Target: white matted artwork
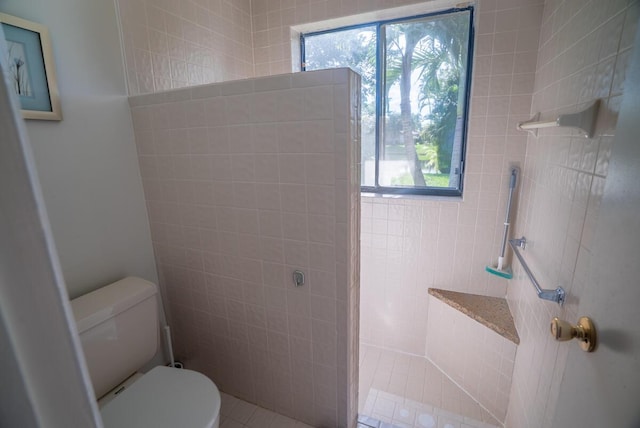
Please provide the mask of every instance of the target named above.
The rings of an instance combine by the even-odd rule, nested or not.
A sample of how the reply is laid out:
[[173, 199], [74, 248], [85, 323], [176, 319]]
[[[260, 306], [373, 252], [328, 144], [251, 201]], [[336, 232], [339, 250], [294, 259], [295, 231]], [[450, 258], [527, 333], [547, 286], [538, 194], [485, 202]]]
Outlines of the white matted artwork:
[[62, 116], [51, 45], [47, 28], [42, 25], [9, 15], [0, 13], [0, 22], [6, 40], [8, 72], [11, 85], [20, 101], [22, 115], [26, 119], [55, 120], [61, 120]]

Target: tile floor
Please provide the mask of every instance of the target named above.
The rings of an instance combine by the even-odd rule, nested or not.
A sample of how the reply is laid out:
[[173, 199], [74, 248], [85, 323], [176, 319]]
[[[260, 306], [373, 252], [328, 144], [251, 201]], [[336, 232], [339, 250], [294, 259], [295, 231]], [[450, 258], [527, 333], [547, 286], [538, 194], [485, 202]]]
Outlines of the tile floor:
[[314, 428], [309, 425], [303, 423], [244, 401], [222, 392], [221, 393], [221, 409], [220, 428]]
[[[493, 428], [503, 426], [499, 422], [427, 360], [423, 358], [382, 349], [362, 344], [360, 350], [360, 386], [359, 421], [358, 428]], [[221, 393], [222, 399], [220, 428], [314, 428], [303, 423], [241, 400], [225, 393]]]
[[362, 344], [360, 348], [360, 369], [359, 414], [363, 415], [360, 419], [362, 427], [387, 428], [395, 427], [410, 428], [481, 428], [498, 427], [503, 426], [468, 395], [425, 358], [399, 353]]

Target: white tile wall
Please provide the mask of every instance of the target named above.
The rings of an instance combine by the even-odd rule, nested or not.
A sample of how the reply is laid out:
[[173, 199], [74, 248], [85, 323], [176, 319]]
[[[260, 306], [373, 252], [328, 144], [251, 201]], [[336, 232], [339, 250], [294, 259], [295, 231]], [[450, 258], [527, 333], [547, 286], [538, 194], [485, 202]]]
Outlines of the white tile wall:
[[[401, 199], [363, 199], [362, 275], [367, 277], [361, 303], [367, 307], [362, 323], [362, 337], [365, 342], [424, 356], [427, 309], [426, 289], [430, 286], [502, 297], [506, 291], [506, 281], [484, 274], [484, 265], [495, 263], [501, 238], [503, 210], [506, 199], [506, 179], [510, 164], [523, 163], [526, 137], [514, 130], [515, 122], [528, 118], [537, 52], [537, 40], [542, 9], [541, 0], [523, 0], [516, 3], [491, 0], [479, 0], [476, 11], [476, 45], [464, 201], [420, 201]], [[248, 68], [239, 67], [247, 62], [254, 64], [257, 76], [286, 72], [292, 69], [290, 26], [418, 3], [414, 0], [363, 2], [341, 0], [301, 1], [252, 0], [250, 9], [242, 2], [213, 1], [206, 8], [210, 22], [225, 22], [207, 33], [203, 21], [194, 25], [202, 39], [183, 40], [182, 49], [156, 52], [153, 58], [172, 61], [172, 56], [202, 59], [209, 67], [212, 54], [215, 72], [211, 79], [191, 81], [160, 74], [162, 81], [156, 85], [153, 62], [139, 61], [145, 68], [139, 70], [131, 52], [143, 53], [150, 44], [149, 33], [167, 28], [167, 40], [172, 40], [184, 33], [170, 34], [170, 23], [178, 16], [183, 28], [189, 28], [194, 3], [171, 1], [149, 4], [145, 0], [138, 0], [121, 6], [130, 93], [147, 92], [167, 88], [168, 78], [173, 87], [251, 75]], [[287, 106], [288, 113], [300, 118], [313, 106], [297, 95]], [[268, 119], [276, 110], [269, 108], [269, 97], [262, 97], [263, 108], [256, 106]], [[223, 42], [212, 42], [216, 50], [203, 51], [196, 47], [212, 38]], [[253, 31], [253, 58], [249, 59], [247, 31]], [[251, 161], [236, 159], [236, 163], [224, 166], [235, 170]], [[242, 113], [243, 104], [240, 98], [233, 109]], [[245, 17], [250, 11], [252, 28], [247, 29]], [[295, 171], [290, 171], [289, 182], [296, 182]], [[230, 22], [240, 22], [232, 31], [230, 26]], [[240, 55], [239, 59], [229, 60], [229, 55]], [[279, 82], [275, 80], [271, 83], [277, 90]], [[410, 15], [414, 13], [410, 7], [405, 12]], [[301, 159], [292, 155], [289, 160]]]
[[[506, 283], [483, 274], [482, 268], [495, 260], [501, 233], [502, 211], [506, 196], [506, 176], [510, 162], [522, 162], [527, 149], [522, 195], [515, 227], [534, 241], [528, 257], [551, 272], [545, 280], [561, 280], [573, 289], [566, 311], [572, 319], [581, 276], [590, 262], [589, 249], [599, 192], [606, 178], [617, 105], [623, 89], [625, 65], [638, 17], [638, 2], [633, 0], [597, 1], [549, 0], [544, 6], [542, 28], [538, 29], [542, 11], [540, 1], [479, 0], [477, 12], [478, 21], [464, 202], [364, 199], [362, 206], [363, 275], [393, 280], [372, 286], [394, 302], [393, 286], [401, 282], [404, 292], [413, 289], [413, 306], [403, 312], [402, 319], [382, 323], [382, 313], [371, 316], [378, 327], [401, 325], [419, 331], [426, 325], [426, 288], [432, 286], [491, 295], [504, 295]], [[534, 298], [528, 282], [519, 276], [509, 286], [509, 298], [522, 341], [516, 362], [511, 403], [507, 418], [507, 426], [547, 426], [554, 412], [553, 403], [565, 355], [547, 336], [547, 323], [556, 308]], [[345, 0], [299, 1], [251, 1], [254, 64], [257, 76], [292, 70], [289, 26], [416, 2], [400, 1], [353, 2]], [[157, 174], [158, 182], [184, 176], [188, 157], [208, 148], [197, 131], [183, 132], [186, 116], [173, 108], [157, 114], [156, 121], [172, 123], [164, 138], [139, 130], [137, 138], [141, 150], [154, 150], [155, 161], [141, 158], [143, 174]], [[513, 131], [516, 122], [527, 118], [531, 112], [541, 111], [544, 117], [552, 117], [559, 111], [571, 111], [597, 97], [605, 98], [607, 107], [599, 125], [598, 139], [587, 142], [570, 134], [542, 133], [540, 138], [527, 137]], [[147, 10], [140, 9], [141, 2], [132, 2], [133, 11], [122, 7], [121, 17], [140, 23], [144, 31], [124, 28], [128, 78], [132, 94], [166, 88], [166, 82], [154, 82]], [[267, 181], [250, 186], [237, 185], [237, 202], [229, 186], [211, 185], [217, 201], [242, 204], [241, 195], [254, 195], [264, 209], [276, 209], [272, 196], [281, 195], [290, 229], [286, 238], [301, 240], [307, 223], [297, 215], [296, 194], [302, 195], [303, 185], [281, 183], [277, 186]], [[198, 191], [181, 182], [154, 186], [147, 183], [148, 193], [168, 198], [162, 210], [149, 210], [153, 220], [179, 221], [181, 214], [175, 203], [189, 201], [197, 191], [206, 200], [211, 197], [208, 184]], [[184, 234], [170, 227], [154, 232], [173, 242], [184, 240], [202, 248], [202, 236], [219, 235], [227, 245], [253, 251], [250, 244], [228, 239], [235, 231], [233, 217], [223, 209], [215, 221], [222, 229], [201, 234], [198, 226]], [[382, 346], [406, 346], [407, 352], [419, 353], [425, 346], [401, 328], [398, 336], [383, 328]], [[243, 57], [219, 62], [223, 78], [252, 75], [234, 71], [234, 64], [243, 63], [245, 49], [227, 49], [227, 56], [237, 53]], [[224, 181], [234, 165], [226, 153], [210, 170], [214, 180]], [[205, 106], [209, 125], [221, 125], [227, 107], [211, 102]], [[273, 147], [278, 132], [269, 126], [252, 126], [252, 131], [263, 138], [265, 147]], [[206, 137], [224, 146], [247, 130], [234, 129], [237, 134], [215, 133]], [[173, 16], [181, 16], [177, 2], [161, 2], [159, 7]], [[273, 248], [280, 258], [280, 246], [264, 235], [265, 256], [269, 257]], [[302, 116], [301, 99], [293, 96], [287, 109]], [[260, 222], [253, 216], [243, 216], [243, 223], [260, 231]], [[373, 330], [363, 318], [362, 336], [373, 342]], [[239, 96], [228, 107], [241, 114], [243, 99]], [[211, 86], [194, 96], [217, 95], [220, 88]], [[251, 161], [243, 158], [238, 152], [235, 161], [251, 171]], [[391, 234], [373, 234], [373, 219]], [[170, 254], [199, 265], [199, 259], [189, 260], [185, 251]], [[400, 210], [402, 214], [402, 252], [397, 251], [399, 243]], [[377, 298], [363, 290], [363, 305]], [[283, 81], [273, 80], [263, 84], [276, 90]], [[191, 154], [174, 141], [189, 141]], [[233, 92], [247, 87], [231, 84], [224, 89]], [[191, 212], [192, 218], [205, 218], [202, 209]], [[166, 70], [165, 58], [159, 58], [157, 69]], [[208, 178], [209, 169], [192, 168]], [[265, 107], [261, 110], [267, 120], [273, 112]], [[139, 114], [138, 121], [151, 121], [149, 115]], [[137, 45], [139, 56], [134, 59], [131, 47]], [[189, 28], [188, 34], [197, 45], [195, 34]], [[406, 209], [419, 217], [406, 217]], [[420, 224], [420, 241], [414, 233]], [[383, 307], [374, 301], [374, 312]], [[553, 365], [554, 372], [540, 370]], [[535, 94], [531, 110], [531, 92]], [[181, 92], [169, 97], [181, 98]]]
[[526, 134], [515, 130], [516, 122], [528, 119], [531, 101], [538, 44], [524, 42], [538, 37], [542, 13], [541, 1], [498, 2], [480, 0], [476, 10], [476, 41], [473, 71], [465, 183], [463, 200], [378, 198], [362, 197], [362, 285], [361, 338], [366, 343], [425, 356], [428, 309], [427, 288], [432, 287], [499, 297], [506, 295], [507, 281], [485, 273], [484, 266], [496, 263], [501, 244], [510, 165], [524, 165]]
[[427, 357], [458, 385], [482, 405], [500, 422], [504, 422], [508, 404], [517, 345], [459, 311], [436, 298], [430, 296], [429, 303]]
[[[369, 416], [385, 422], [410, 427], [413, 421], [419, 427], [429, 426], [421, 421], [420, 413], [429, 408], [435, 410], [432, 414], [441, 412], [459, 418], [464, 418], [467, 424], [472, 425], [469, 421], [482, 421], [493, 426], [501, 424], [432, 363], [423, 357], [413, 356], [391, 350], [385, 350], [367, 345], [361, 345], [360, 354], [360, 383], [359, 412], [360, 416]], [[384, 398], [381, 403], [388, 408], [384, 411], [378, 398]], [[410, 420], [415, 416], [415, 421]]]
[[250, 0], [117, 0], [129, 90], [131, 95], [155, 92], [207, 83], [250, 77], [254, 75]]
[[532, 112], [541, 112], [543, 120], [555, 117], [558, 113], [578, 111], [599, 97], [603, 100], [595, 138], [587, 139], [568, 129], [547, 130], [528, 138], [518, 234], [524, 234], [529, 240], [525, 256], [543, 285], [549, 289], [560, 283], [568, 292], [568, 301], [563, 310], [553, 303], [538, 300], [531, 285], [518, 266], [508, 291], [508, 299], [521, 340], [516, 357], [510, 403], [506, 421], [508, 427], [551, 427], [560, 382], [564, 370], [568, 347], [552, 340], [548, 332], [549, 321], [555, 316], [575, 322], [584, 277], [591, 262], [591, 242], [603, 187], [607, 177], [608, 161], [615, 131], [617, 112], [624, 85], [624, 75], [639, 16], [640, 4], [636, 1], [589, 2], [550, 0], [545, 2], [532, 108]]
[[[176, 353], [188, 366], [209, 375], [225, 392], [316, 426], [346, 427], [355, 425], [357, 406], [357, 342], [359, 254], [359, 120], [359, 76], [347, 69], [237, 81], [130, 98], [139, 157], [157, 264], [174, 334]], [[306, 273], [306, 286], [295, 288], [291, 272], [298, 269]], [[314, 96], [318, 109], [297, 109], [298, 101]]]

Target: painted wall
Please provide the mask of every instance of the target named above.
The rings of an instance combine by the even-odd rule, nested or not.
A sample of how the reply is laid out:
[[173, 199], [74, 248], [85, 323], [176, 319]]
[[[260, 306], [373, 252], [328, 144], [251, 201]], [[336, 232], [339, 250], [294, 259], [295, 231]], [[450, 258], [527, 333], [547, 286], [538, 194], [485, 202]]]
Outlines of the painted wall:
[[0, 11], [46, 25], [50, 31], [64, 118], [62, 122], [27, 121], [26, 125], [33, 150], [58, 252], [69, 294], [73, 297], [127, 275], [137, 275], [157, 282], [147, 218], [135, 148], [133, 130], [126, 96], [125, 81], [115, 8], [112, 2], [86, 2], [78, 0], [5, 0], [0, 6]]
[[130, 94], [141, 94], [208, 83], [246, 78], [254, 75], [250, 0], [215, 0], [209, 1], [195, 0], [117, 0], [123, 38], [123, 46], [127, 67], [127, 78]]
[[507, 427], [551, 427], [569, 346], [553, 341], [548, 332], [549, 321], [556, 316], [574, 323], [578, 318], [577, 310], [588, 270], [597, 262], [590, 256], [600, 202], [607, 175], [618, 110], [624, 88], [625, 75], [640, 14], [640, 3], [636, 1], [580, 2], [550, 0], [545, 3], [533, 101], [532, 112], [541, 112], [543, 120], [554, 118], [558, 113], [578, 111], [596, 99], [603, 100], [595, 137], [589, 140], [568, 129], [546, 130], [528, 139], [518, 234], [524, 234], [529, 240], [525, 256], [544, 288], [553, 288], [560, 283], [568, 293], [568, 300], [563, 310], [554, 304], [537, 299], [531, 285], [518, 267], [515, 280], [509, 286], [508, 298], [521, 340], [516, 356]]
[[[316, 426], [355, 427], [358, 349], [357, 339], [359, 272], [359, 148], [358, 75], [345, 69], [235, 81], [134, 97], [131, 101], [143, 182], [149, 211], [153, 243], [174, 336], [176, 356], [192, 368], [209, 375], [223, 391]], [[306, 273], [306, 286], [295, 287], [291, 277], [296, 268]]]
[[[2, 140], [0, 147], [0, 273], [0, 378], [0, 427], [80, 426], [90, 428], [102, 426], [86, 368], [81, 359], [77, 337], [73, 333], [72, 317], [56, 254], [32, 155], [22, 120], [19, 116], [17, 99], [10, 91], [5, 57], [1, 55], [0, 61], [0, 133]], [[6, 51], [3, 34], [0, 29], [0, 51]]]

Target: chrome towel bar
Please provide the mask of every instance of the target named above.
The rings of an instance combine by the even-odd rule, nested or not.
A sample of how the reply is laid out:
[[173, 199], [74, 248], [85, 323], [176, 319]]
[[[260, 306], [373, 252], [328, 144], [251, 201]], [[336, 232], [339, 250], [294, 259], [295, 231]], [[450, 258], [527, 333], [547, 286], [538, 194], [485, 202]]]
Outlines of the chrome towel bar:
[[509, 240], [509, 243], [519, 261], [536, 290], [537, 294], [540, 299], [552, 301], [558, 303], [561, 307], [565, 300], [566, 292], [562, 287], [558, 286], [555, 290], [543, 289], [540, 286], [538, 282], [528, 266], [519, 249], [525, 249], [526, 245], [526, 238], [523, 236], [522, 238]]

